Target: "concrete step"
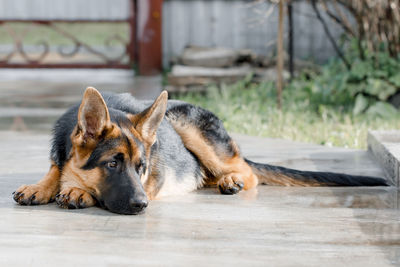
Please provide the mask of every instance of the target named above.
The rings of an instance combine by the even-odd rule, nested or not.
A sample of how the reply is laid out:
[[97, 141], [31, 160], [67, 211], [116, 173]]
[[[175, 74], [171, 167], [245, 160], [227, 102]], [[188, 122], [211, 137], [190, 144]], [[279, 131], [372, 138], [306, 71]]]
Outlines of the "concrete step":
[[389, 131], [369, 131], [368, 136], [368, 151], [373, 154], [384, 170], [386, 176], [391, 184], [399, 188], [400, 164], [400, 130], [391, 130]]
[[55, 121], [65, 112], [65, 108], [48, 108], [14, 107], [0, 107], [0, 130], [28, 131], [43, 132], [50, 132]]
[[161, 75], [149, 76], [134, 76], [134, 72], [130, 70], [108, 70], [86, 69], [77, 70], [69, 69], [45, 69], [41, 70], [27, 69], [0, 69], [0, 107], [49, 108], [67, 108], [76, 103], [80, 102], [83, 93], [86, 87], [91, 86], [97, 88], [100, 92], [130, 93], [138, 99], [155, 99], [161, 91], [161, 87], [162, 79]]

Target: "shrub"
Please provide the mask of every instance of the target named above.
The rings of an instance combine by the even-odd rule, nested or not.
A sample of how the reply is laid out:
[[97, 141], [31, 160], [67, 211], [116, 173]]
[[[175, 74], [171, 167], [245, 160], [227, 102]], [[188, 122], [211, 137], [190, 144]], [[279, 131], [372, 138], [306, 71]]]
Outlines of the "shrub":
[[400, 88], [400, 58], [392, 58], [386, 50], [384, 50], [374, 53], [370, 53], [366, 50], [364, 51], [365, 59], [361, 60], [359, 56], [357, 40], [353, 40], [347, 50], [346, 57], [353, 60], [349, 71], [340, 60], [335, 58], [321, 68], [320, 72], [304, 72], [288, 86], [294, 91], [299, 90], [304, 93], [306, 97], [310, 98], [312, 103], [319, 105], [325, 105], [338, 106], [344, 109], [351, 109], [354, 115], [365, 113], [381, 116], [398, 116], [397, 109], [388, 103], [389, 99], [399, 92]]

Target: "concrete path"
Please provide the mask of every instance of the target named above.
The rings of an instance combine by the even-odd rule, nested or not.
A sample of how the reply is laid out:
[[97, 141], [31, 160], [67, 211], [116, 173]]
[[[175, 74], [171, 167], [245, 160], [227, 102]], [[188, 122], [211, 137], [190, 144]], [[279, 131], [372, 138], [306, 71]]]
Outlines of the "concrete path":
[[[54, 204], [32, 207], [19, 206], [12, 201], [11, 194], [22, 183], [34, 183], [47, 171], [50, 135], [33, 133], [0, 132], [0, 266], [130, 266], [134, 265], [181, 266], [400, 266], [400, 232], [399, 193], [396, 188], [294, 188], [261, 186], [256, 189], [233, 196], [220, 195], [213, 189], [200, 190], [184, 196], [166, 198], [151, 202], [145, 214], [136, 216], [121, 216], [96, 208], [80, 210], [62, 210]], [[301, 169], [339, 171], [357, 174], [382, 175], [382, 171], [365, 151], [334, 148], [278, 140], [234, 135], [245, 154], [255, 161], [270, 162]]]
[[[215, 189], [205, 189], [183, 196], [166, 198], [151, 202], [145, 214], [136, 216], [121, 216], [96, 208], [80, 210], [62, 210], [54, 204], [31, 207], [18, 206], [12, 199], [11, 193], [22, 184], [35, 183], [45, 174], [49, 166], [49, 135], [50, 125], [71, 103], [78, 102], [85, 87], [89, 85], [117, 92], [130, 92], [138, 98], [154, 98], [160, 91], [161, 77], [133, 77], [131, 72], [96, 70], [89, 71], [41, 70], [0, 70], [0, 131], [0, 169], [0, 266], [129, 266], [133, 265], [180, 266], [372, 266], [400, 266], [400, 232], [399, 193], [396, 188], [293, 188], [260, 186], [256, 189], [233, 196], [220, 195]], [[234, 135], [246, 156], [255, 161], [272, 163], [305, 170], [340, 171], [349, 173], [382, 176], [383, 172], [375, 161], [364, 151], [335, 148], [271, 139]], [[24, 132], [8, 131], [12, 129]]]

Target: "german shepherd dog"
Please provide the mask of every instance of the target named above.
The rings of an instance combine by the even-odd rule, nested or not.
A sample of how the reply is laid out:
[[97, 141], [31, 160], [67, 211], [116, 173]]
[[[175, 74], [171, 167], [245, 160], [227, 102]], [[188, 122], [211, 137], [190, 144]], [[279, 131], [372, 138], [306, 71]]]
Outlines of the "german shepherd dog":
[[22, 205], [32, 205], [45, 204], [55, 200], [60, 207], [69, 209], [82, 208], [98, 205], [112, 212], [123, 214], [139, 214], [146, 208], [149, 200], [168, 195], [182, 194], [206, 186], [217, 186], [222, 194], [235, 194], [243, 190], [248, 190], [260, 184], [286, 186], [379, 186], [387, 185], [384, 179], [372, 177], [322, 172], [302, 171], [252, 162], [242, 156], [238, 147], [225, 130], [221, 121], [212, 113], [199, 107], [180, 101], [168, 100], [167, 92], [163, 91], [154, 102], [140, 101], [127, 94], [100, 94], [96, 89], [89, 87], [85, 92], [81, 103], [72, 107], [55, 123], [50, 157], [51, 165], [49, 172], [35, 185], [22, 185], [13, 194], [14, 201]]

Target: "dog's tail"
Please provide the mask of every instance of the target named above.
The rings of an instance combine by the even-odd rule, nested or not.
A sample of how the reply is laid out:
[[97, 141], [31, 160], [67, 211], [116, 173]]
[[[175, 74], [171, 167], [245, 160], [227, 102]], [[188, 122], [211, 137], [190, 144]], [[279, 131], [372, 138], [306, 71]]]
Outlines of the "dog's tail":
[[251, 166], [253, 173], [259, 178], [259, 184], [283, 186], [388, 186], [388, 183], [382, 178], [366, 176], [358, 176], [338, 173], [324, 172], [303, 171], [265, 164], [256, 163], [246, 159], [244, 160]]

